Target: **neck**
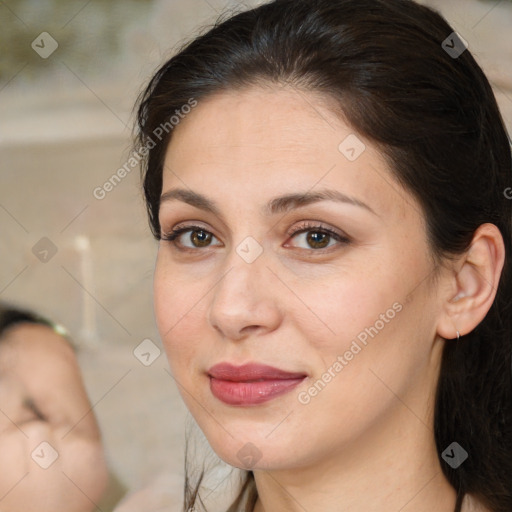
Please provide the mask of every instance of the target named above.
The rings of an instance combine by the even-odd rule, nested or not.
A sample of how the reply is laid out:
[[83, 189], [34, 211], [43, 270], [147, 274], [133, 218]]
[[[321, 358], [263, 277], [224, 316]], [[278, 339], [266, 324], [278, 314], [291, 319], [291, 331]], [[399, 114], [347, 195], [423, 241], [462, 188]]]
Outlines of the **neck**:
[[284, 470], [254, 471], [255, 481], [259, 496], [254, 512], [273, 512], [277, 510], [291, 512], [359, 512], [363, 510], [367, 512], [454, 512], [457, 494], [443, 475], [429, 421], [424, 423], [412, 411], [397, 400], [395, 411], [391, 411], [386, 419], [382, 419], [348, 446], [309, 465]]

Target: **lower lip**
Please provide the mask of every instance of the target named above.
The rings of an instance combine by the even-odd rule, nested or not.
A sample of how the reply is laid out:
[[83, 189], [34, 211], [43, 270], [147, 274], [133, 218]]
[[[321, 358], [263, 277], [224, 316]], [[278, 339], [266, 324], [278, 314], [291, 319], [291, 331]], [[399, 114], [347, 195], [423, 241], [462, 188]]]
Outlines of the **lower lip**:
[[257, 405], [273, 399], [290, 391], [302, 382], [306, 377], [290, 379], [267, 380], [255, 382], [237, 382], [222, 380], [210, 377], [210, 388], [213, 395], [223, 402], [229, 405], [237, 405], [244, 406]]

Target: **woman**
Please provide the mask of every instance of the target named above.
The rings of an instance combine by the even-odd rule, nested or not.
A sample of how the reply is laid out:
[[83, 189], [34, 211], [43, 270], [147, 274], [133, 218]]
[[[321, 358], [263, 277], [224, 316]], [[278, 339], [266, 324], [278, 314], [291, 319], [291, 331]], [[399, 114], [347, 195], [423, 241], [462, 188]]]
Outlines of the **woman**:
[[[185, 402], [214, 451], [227, 463], [245, 470], [245, 482], [229, 510], [277, 511], [477, 511], [508, 512], [512, 509], [512, 409], [511, 378], [512, 316], [511, 203], [505, 190], [512, 190], [511, 153], [507, 135], [490, 85], [460, 36], [435, 12], [408, 0], [277, 0], [224, 20], [185, 46], [158, 70], [141, 96], [138, 113], [138, 152], [143, 156], [144, 190], [152, 230], [160, 242], [154, 281], [156, 319], [173, 374]], [[202, 510], [205, 497], [187, 475], [184, 510]]]

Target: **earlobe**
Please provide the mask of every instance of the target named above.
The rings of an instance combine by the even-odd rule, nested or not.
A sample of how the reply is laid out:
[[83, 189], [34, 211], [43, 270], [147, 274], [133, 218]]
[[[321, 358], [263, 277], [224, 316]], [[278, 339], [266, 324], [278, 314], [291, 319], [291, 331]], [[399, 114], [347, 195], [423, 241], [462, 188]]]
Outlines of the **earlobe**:
[[[483, 320], [491, 307], [495, 297], [505, 258], [505, 252], [503, 240], [501, 233], [495, 225], [487, 223], [482, 225], [476, 230], [469, 248], [461, 257], [457, 265], [459, 270], [448, 278], [454, 280], [447, 288], [452, 291], [444, 298], [441, 315], [439, 319], [437, 333], [445, 339], [455, 339], [474, 330], [479, 323]], [[456, 294], [452, 292], [455, 286]]]

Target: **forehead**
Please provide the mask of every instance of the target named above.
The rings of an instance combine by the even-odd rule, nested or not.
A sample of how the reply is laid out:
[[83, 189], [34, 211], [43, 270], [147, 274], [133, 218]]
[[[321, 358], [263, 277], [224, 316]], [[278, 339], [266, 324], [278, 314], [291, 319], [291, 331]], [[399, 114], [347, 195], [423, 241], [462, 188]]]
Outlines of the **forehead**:
[[[198, 102], [198, 106], [180, 122], [174, 131], [170, 146], [173, 149], [184, 144], [200, 147], [201, 153], [209, 152], [213, 156], [228, 149], [234, 159], [241, 152], [262, 156], [262, 150], [285, 155], [290, 150], [292, 155], [310, 156], [319, 149], [318, 138], [322, 134], [325, 141], [324, 149], [329, 148], [333, 154], [338, 151], [335, 132], [352, 131], [329, 109], [327, 99], [316, 94], [303, 92], [287, 87], [253, 87], [240, 90], [218, 93]], [[324, 138], [327, 133], [332, 134], [328, 140]]]
[[288, 193], [326, 187], [337, 189], [346, 194], [361, 197], [376, 210], [405, 216], [412, 200], [392, 176], [385, 159], [376, 146], [358, 134], [337, 113], [333, 102], [323, 96], [290, 88], [291, 87], [256, 87], [220, 93], [201, 101], [174, 129], [165, 159], [163, 181], [163, 193], [174, 187], [187, 187], [206, 194], [213, 189], [227, 201], [239, 197], [269, 197], [277, 192]]

